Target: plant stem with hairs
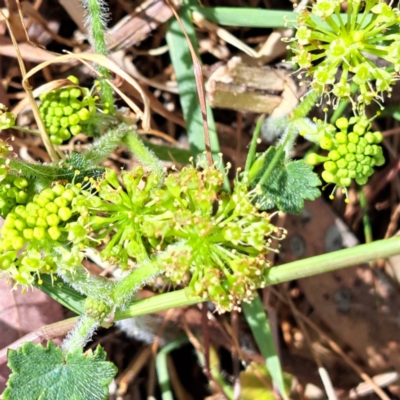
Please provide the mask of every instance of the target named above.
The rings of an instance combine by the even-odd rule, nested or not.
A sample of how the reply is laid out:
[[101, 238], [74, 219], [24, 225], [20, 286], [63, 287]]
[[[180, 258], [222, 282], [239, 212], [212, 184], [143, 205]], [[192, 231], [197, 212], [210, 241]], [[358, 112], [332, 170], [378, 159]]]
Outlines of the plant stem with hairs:
[[[108, 53], [105, 37], [105, 31], [107, 20], [108, 9], [104, 0], [83, 0], [83, 5], [87, 12], [86, 26], [91, 36], [92, 46], [96, 54], [107, 55]], [[114, 99], [111, 86], [106, 81], [106, 79], [112, 79], [109, 70], [99, 65], [97, 68], [104, 78], [100, 78], [101, 95], [105, 112], [113, 114], [115, 111]]]

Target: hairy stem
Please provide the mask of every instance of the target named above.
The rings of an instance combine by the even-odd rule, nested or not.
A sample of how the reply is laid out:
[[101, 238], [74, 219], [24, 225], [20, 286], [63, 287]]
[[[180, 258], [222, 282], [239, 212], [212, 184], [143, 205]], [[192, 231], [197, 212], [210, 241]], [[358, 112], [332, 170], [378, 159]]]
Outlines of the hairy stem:
[[[105, 30], [106, 26], [108, 9], [105, 1], [101, 0], [83, 0], [83, 5], [88, 13], [86, 23], [87, 27], [90, 32], [92, 40], [92, 45], [96, 54], [107, 55], [108, 53], [105, 37]], [[104, 77], [100, 78], [101, 96], [104, 108], [106, 110], [111, 114], [115, 114], [115, 109], [113, 92], [111, 86], [104, 79], [112, 79], [109, 70], [101, 66], [97, 66], [98, 70]]]
[[120, 124], [119, 126], [121, 130], [125, 130], [126, 134], [123, 139], [123, 141], [142, 164], [150, 169], [154, 173], [158, 176], [158, 181], [160, 185], [163, 181], [165, 176], [165, 172], [163, 166], [161, 162], [155, 155], [152, 151], [147, 148], [138, 136], [136, 132], [133, 128], [126, 124]]
[[67, 336], [62, 344], [62, 348], [65, 355], [74, 352], [78, 350], [82, 350], [85, 345], [90, 341], [96, 329], [98, 328], [99, 324], [96, 320], [91, 318], [87, 316], [82, 316], [78, 321], [74, 328]]
[[112, 293], [112, 297], [116, 305], [123, 308], [132, 300], [132, 295], [136, 292], [144, 285], [149, 281], [162, 273], [164, 271], [160, 268], [160, 264], [155, 260], [151, 260], [131, 272], [126, 276], [116, 283], [113, 289]]

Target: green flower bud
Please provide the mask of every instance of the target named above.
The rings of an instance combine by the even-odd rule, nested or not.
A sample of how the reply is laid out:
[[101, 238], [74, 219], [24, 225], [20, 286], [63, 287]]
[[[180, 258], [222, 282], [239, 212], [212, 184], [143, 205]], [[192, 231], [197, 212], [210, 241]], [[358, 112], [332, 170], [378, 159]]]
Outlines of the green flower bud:
[[29, 216], [26, 218], [26, 222], [28, 226], [32, 228], [36, 226], [37, 218], [38, 217], [33, 216]]
[[361, 186], [366, 184], [368, 180], [368, 177], [364, 176], [357, 176], [355, 179], [358, 185], [362, 185]]
[[81, 96], [81, 90], [77, 88], [71, 88], [70, 90], [69, 88], [69, 93], [71, 98], [77, 98]]
[[374, 158], [375, 162], [376, 167], [377, 166], [381, 166], [384, 165], [385, 161], [384, 155], [380, 154]]
[[65, 189], [66, 188], [62, 185], [58, 184], [54, 186], [53, 186], [51, 190], [57, 195], [55, 196], [60, 196], [64, 193]]
[[57, 145], [61, 145], [63, 141], [62, 139], [55, 135], [50, 135], [50, 140], [53, 144]]
[[58, 215], [61, 220], [65, 222], [69, 220], [71, 218], [72, 214], [72, 212], [70, 208], [66, 207], [61, 207], [58, 211]]
[[365, 132], [366, 127], [362, 124], [358, 123], [359, 124], [355, 124], [353, 128], [353, 131], [360, 136], [364, 134]]
[[355, 178], [357, 174], [355, 170], [348, 170], [348, 177], [352, 179], [353, 179]]
[[348, 161], [344, 158], [340, 158], [342, 159], [339, 159], [336, 163], [338, 167], [338, 168], [342, 169], [347, 167], [348, 163]]
[[56, 107], [54, 110], [54, 115], [57, 117], [62, 117], [63, 115], [63, 109], [60, 107]]
[[321, 156], [315, 153], [311, 153], [307, 155], [306, 159], [306, 163], [310, 165], [316, 165], [325, 161], [329, 159], [328, 158], [323, 156]]
[[53, 201], [54, 200], [56, 196], [53, 190], [49, 188], [46, 188], [40, 192], [40, 196], [45, 198], [49, 200], [49, 201]]
[[63, 108], [63, 112], [64, 116], [68, 117], [72, 115], [74, 113], [74, 109], [70, 106], [69, 105], [64, 107]]
[[26, 206], [26, 211], [30, 214], [40, 209], [40, 206], [33, 202], [29, 202]]
[[45, 206], [45, 208], [50, 214], [56, 214], [58, 212], [58, 208], [60, 208], [53, 202], [51, 202], [49, 203]]
[[57, 197], [56, 199], [55, 197], [54, 203], [60, 208], [68, 206], [69, 202], [66, 198], [62, 197]]
[[69, 103], [72, 108], [77, 111], [81, 109], [83, 106], [82, 107], [82, 102], [77, 99], [73, 98], [75, 99], [71, 99]]
[[26, 222], [24, 220], [20, 219], [16, 219], [15, 222], [15, 228], [20, 231], [23, 231], [26, 227]]
[[347, 142], [347, 134], [343, 132], [340, 132], [335, 135], [335, 138], [339, 144], [346, 144]]
[[42, 227], [35, 227], [33, 230], [33, 235], [36, 240], [43, 240], [46, 236], [46, 232], [44, 228]]
[[347, 177], [343, 177], [345, 178], [340, 178], [340, 182], [339, 180], [341, 186], [345, 187], [349, 187], [351, 184], [351, 178]]
[[341, 156], [345, 156], [348, 152], [347, 146], [344, 144], [342, 144], [338, 146], [337, 150]]
[[373, 132], [374, 138], [374, 143], [377, 143], [378, 144], [382, 142], [383, 138], [383, 136], [381, 132], [375, 131], [377, 132]]
[[69, 97], [69, 91], [67, 90], [61, 90], [59, 94], [61, 100], [62, 99], [68, 99]]
[[75, 194], [72, 189], [67, 189], [62, 193], [62, 197], [69, 201], [70, 202], [74, 199], [75, 195]]
[[331, 172], [333, 174], [335, 174], [338, 169], [338, 167], [335, 162], [331, 161], [328, 161], [323, 164], [325, 170]]
[[74, 125], [76, 126], [71, 126], [70, 129], [71, 134], [74, 136], [82, 132], [82, 128], [81, 125]]
[[77, 85], [79, 85], [79, 80], [76, 76], [72, 75], [70, 75], [66, 78], [69, 80], [73, 83]]
[[60, 218], [54, 213], [46, 217], [46, 221], [48, 225], [49, 226], [51, 227], [58, 226], [60, 222]]
[[77, 114], [73, 114], [68, 117], [69, 119], [69, 123], [71, 126], [78, 125], [80, 121], [80, 119], [78, 115]]
[[82, 121], [85, 121], [89, 119], [91, 114], [90, 113], [88, 109], [87, 108], [83, 108], [79, 110], [78, 113], [79, 116]]
[[61, 128], [58, 133], [59, 134], [59, 138], [63, 141], [68, 140], [71, 136], [70, 132], [65, 128]]
[[356, 133], [352, 132], [348, 134], [348, 141], [352, 143], [357, 144], [359, 140], [359, 136]]
[[36, 221], [36, 226], [39, 227], [47, 228], [48, 226], [48, 224], [45, 218], [46, 217], [38, 217]]
[[348, 164], [347, 169], [349, 170], [353, 170], [355, 171], [357, 166], [357, 162], [355, 161], [350, 161]]
[[336, 161], [340, 159], [341, 158], [341, 154], [336, 150], [331, 150], [328, 154], [328, 156], [331, 160]]
[[325, 150], [329, 150], [332, 149], [333, 145], [332, 139], [328, 136], [324, 136], [320, 141], [320, 147]]
[[17, 188], [22, 189], [26, 188], [28, 186], [28, 182], [25, 178], [19, 177], [17, 177], [14, 181], [13, 183]]
[[33, 233], [33, 229], [27, 228], [23, 230], [23, 237], [27, 240], [32, 240], [34, 237]]
[[52, 240], [56, 241], [60, 238], [61, 234], [61, 233], [60, 229], [56, 226], [51, 226], [47, 231], [49, 235]]
[[339, 169], [336, 174], [338, 178], [344, 178], [348, 177], [348, 170], [346, 169]]
[[329, 183], [333, 183], [335, 181], [335, 177], [331, 172], [324, 170], [321, 175], [322, 179], [326, 182]]
[[22, 237], [18, 236], [17, 236], [15, 237], [14, 237], [12, 242], [13, 250], [19, 250], [25, 245], [25, 241]]
[[347, 118], [343, 117], [340, 117], [336, 122], [336, 126], [341, 130], [347, 130], [348, 126], [349, 126], [349, 122]]
[[69, 121], [68, 117], [61, 117], [60, 120], [60, 126], [64, 128], [68, 128], [69, 126]]

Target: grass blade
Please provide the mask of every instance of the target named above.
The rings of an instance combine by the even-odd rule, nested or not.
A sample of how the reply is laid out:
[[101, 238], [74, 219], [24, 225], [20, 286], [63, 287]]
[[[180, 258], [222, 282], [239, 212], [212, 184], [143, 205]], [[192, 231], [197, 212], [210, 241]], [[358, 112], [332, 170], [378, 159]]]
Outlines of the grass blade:
[[243, 302], [241, 306], [242, 306], [245, 317], [252, 331], [254, 337], [261, 353], [265, 360], [268, 371], [271, 376], [273, 381], [280, 393], [282, 397], [286, 400], [288, 399], [285, 389], [283, 375], [279, 358], [277, 354], [268, 319], [261, 301], [258, 295], [250, 304]]
[[171, 388], [170, 381], [170, 375], [169, 377], [167, 358], [169, 353], [179, 347], [184, 343], [188, 341], [187, 337], [184, 336], [175, 340], [164, 347], [159, 351], [156, 357], [155, 363], [157, 374], [158, 379], [161, 391], [162, 400], [174, 400]]
[[[187, 130], [190, 147], [193, 155], [197, 155], [205, 150], [204, 132], [202, 115], [199, 101], [192, 59], [187, 41], [177, 20], [172, 19], [168, 27], [166, 38], [172, 63], [174, 68], [178, 84], [180, 97], [180, 101], [185, 121], [187, 125]], [[189, 8], [183, 5], [179, 11], [179, 15], [192, 44], [196, 50], [198, 47], [194, 26], [190, 18]], [[211, 108], [207, 105], [207, 116], [209, 128], [211, 151], [215, 155], [220, 151], [219, 144]]]

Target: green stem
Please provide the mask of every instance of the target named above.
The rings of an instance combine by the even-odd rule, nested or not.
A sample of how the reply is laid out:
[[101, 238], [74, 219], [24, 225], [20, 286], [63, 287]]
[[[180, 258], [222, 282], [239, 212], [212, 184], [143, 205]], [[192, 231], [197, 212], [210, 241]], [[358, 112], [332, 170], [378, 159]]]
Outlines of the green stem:
[[[347, 267], [364, 263], [381, 258], [387, 258], [400, 253], [400, 235], [389, 239], [381, 240], [375, 242], [341, 250], [334, 252], [296, 261], [269, 269], [266, 277], [268, 286], [274, 285], [292, 280], [309, 277], [321, 273], [328, 272]], [[115, 320], [120, 320], [139, 315], [143, 315], [173, 308], [187, 306], [206, 301], [209, 299], [197, 298], [188, 298], [185, 289], [156, 296], [135, 302], [130, 305], [124, 310], [116, 312]]]
[[[91, 34], [95, 53], [102, 55], [107, 55], [108, 53], [107, 45], [105, 40], [106, 14], [108, 10], [107, 5], [103, 0], [84, 0], [83, 4], [88, 13], [87, 23]], [[110, 114], [115, 114], [115, 109], [113, 92], [111, 86], [104, 79], [112, 79], [109, 70], [101, 66], [96, 67], [103, 77], [99, 79], [101, 88], [101, 95], [104, 107], [106, 108]]]
[[[81, 153], [82, 156], [88, 164], [93, 165], [98, 165], [102, 162], [120, 145], [123, 138], [127, 135], [126, 128], [125, 124], [122, 124], [122, 130], [120, 125], [108, 129], [105, 134], [104, 134], [91, 145], [89, 149]], [[129, 131], [133, 130], [133, 128], [129, 126]]]
[[133, 271], [116, 283], [112, 291], [111, 297], [117, 306], [124, 308], [129, 302], [132, 298], [133, 294], [149, 281], [162, 273], [163, 269], [157, 261], [159, 260], [151, 260]]
[[312, 108], [313, 108], [319, 97], [319, 93], [315, 92], [317, 91], [312, 91], [305, 97], [303, 99], [300, 104], [296, 107], [293, 113], [291, 120], [294, 120], [299, 118], [303, 118], [307, 117]]
[[259, 117], [253, 135], [246, 161], [245, 168], [245, 172], [249, 171], [254, 162], [256, 152], [256, 148], [258, 143], [258, 139], [260, 135], [261, 131], [261, 128], [265, 118], [264, 114]]
[[78, 321], [74, 328], [68, 335], [65, 339], [62, 345], [63, 351], [65, 355], [72, 353], [78, 350], [82, 350], [85, 345], [90, 341], [95, 331], [99, 325], [97, 321], [87, 316], [82, 316]]
[[161, 162], [155, 155], [152, 151], [147, 148], [141, 140], [136, 133], [134, 129], [126, 124], [119, 124], [120, 129], [125, 130], [126, 134], [123, 139], [123, 141], [142, 164], [150, 169], [154, 173], [158, 176], [158, 181], [160, 185], [163, 181], [165, 176], [165, 172], [163, 166]]
[[362, 187], [360, 187], [359, 190], [359, 198], [360, 206], [362, 211], [363, 219], [364, 232], [365, 238], [366, 243], [371, 243], [373, 240], [372, 229], [369, 216], [368, 213], [368, 206], [366, 197]]

